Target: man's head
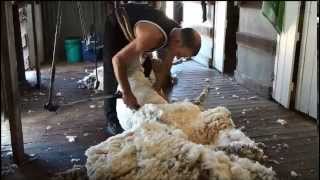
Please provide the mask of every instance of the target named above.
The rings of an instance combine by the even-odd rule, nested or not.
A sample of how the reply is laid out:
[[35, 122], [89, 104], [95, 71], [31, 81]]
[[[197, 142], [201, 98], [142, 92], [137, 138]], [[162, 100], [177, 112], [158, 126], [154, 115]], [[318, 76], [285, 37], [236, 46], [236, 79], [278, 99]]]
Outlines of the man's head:
[[199, 33], [193, 29], [191, 28], [179, 28], [174, 30], [170, 36], [170, 47], [174, 54], [177, 58], [184, 57], [189, 57], [196, 56], [198, 53], [200, 49], [201, 45], [201, 38]]

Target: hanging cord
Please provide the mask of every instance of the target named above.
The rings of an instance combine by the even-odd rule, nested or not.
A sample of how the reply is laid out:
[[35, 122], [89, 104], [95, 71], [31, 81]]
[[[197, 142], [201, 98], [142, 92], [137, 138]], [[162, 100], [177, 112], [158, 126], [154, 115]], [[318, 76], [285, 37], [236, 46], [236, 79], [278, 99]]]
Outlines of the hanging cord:
[[100, 84], [98, 77], [98, 72], [97, 70], [98, 66], [98, 62], [96, 50], [97, 37], [96, 24], [96, 17], [95, 17], [96, 15], [94, 9], [95, 11], [95, 2], [93, 2], [93, 31], [95, 36], [94, 41], [94, 48], [95, 60], [96, 76], [96, 84], [95, 89], [99, 89], [98, 88]]
[[131, 42], [134, 38], [133, 30], [131, 26], [130, 25], [129, 19], [125, 9], [122, 7], [121, 9], [121, 13], [124, 23], [125, 26], [128, 33], [130, 37]]
[[[97, 36], [96, 27], [95, 7], [95, 3], [94, 1], [92, 5], [93, 9], [92, 8], [93, 16], [93, 28], [92, 30], [95, 36], [94, 43], [94, 51], [95, 59], [96, 77], [96, 82], [95, 89], [99, 89], [98, 88], [100, 84], [100, 83], [98, 79], [98, 74], [97, 69], [98, 65], [97, 60], [96, 46], [97, 40], [96, 41]], [[86, 37], [88, 33], [87, 34], [86, 24], [84, 20], [83, 12], [82, 10], [81, 3], [78, 1], [77, 3], [78, 11], [80, 19], [80, 24], [81, 24], [83, 39], [84, 39], [86, 43], [84, 44], [89, 45], [91, 42], [91, 38], [89, 39]]]
[[114, 1], [114, 5], [115, 13], [117, 21], [121, 28], [124, 34], [128, 41], [132, 41], [134, 38], [132, 29], [129, 23], [128, 17], [126, 11], [123, 7], [120, 7], [120, 2], [118, 1]]
[[55, 33], [53, 49], [52, 62], [51, 70], [50, 72], [51, 74], [49, 86], [49, 96], [48, 103], [44, 105], [44, 108], [50, 111], [56, 111], [58, 107], [57, 105], [53, 105], [52, 101], [53, 99], [54, 82], [55, 76], [55, 62], [56, 46], [58, 34], [60, 34], [61, 26], [62, 12], [61, 1], [58, 2], [57, 20]]
[[87, 31], [86, 30], [86, 26], [83, 15], [82, 10], [81, 4], [78, 0], [77, 2], [78, 11], [79, 15], [80, 21], [82, 31], [83, 39], [86, 40]]

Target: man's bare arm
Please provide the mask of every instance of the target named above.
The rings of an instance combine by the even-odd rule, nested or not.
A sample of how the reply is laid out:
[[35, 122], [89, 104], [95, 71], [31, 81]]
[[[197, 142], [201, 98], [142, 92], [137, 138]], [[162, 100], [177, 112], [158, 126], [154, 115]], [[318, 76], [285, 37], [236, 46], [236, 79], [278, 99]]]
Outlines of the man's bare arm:
[[124, 94], [128, 94], [132, 93], [131, 90], [128, 80], [127, 73], [127, 65], [137, 57], [139, 56], [140, 51], [137, 46], [137, 40], [135, 39], [125, 47], [112, 58], [113, 68], [114, 66], [114, 71], [116, 78], [118, 82], [122, 88]]
[[117, 53], [112, 59], [114, 70], [115, 75], [118, 82], [122, 88], [123, 92], [123, 99], [125, 104], [132, 108], [136, 108], [138, 104], [137, 101], [132, 92], [128, 81], [127, 70], [127, 66], [134, 60], [143, 52], [158, 46], [161, 41], [161, 36], [158, 36], [159, 34], [158, 30], [151, 27], [146, 26], [142, 26], [137, 28], [136, 33], [136, 38], [126, 46]]

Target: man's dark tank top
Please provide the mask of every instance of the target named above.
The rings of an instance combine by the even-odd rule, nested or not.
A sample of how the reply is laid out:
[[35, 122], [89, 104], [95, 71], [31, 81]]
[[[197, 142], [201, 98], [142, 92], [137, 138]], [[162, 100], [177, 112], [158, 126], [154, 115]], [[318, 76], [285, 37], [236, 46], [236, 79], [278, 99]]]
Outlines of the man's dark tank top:
[[152, 24], [159, 28], [159, 29], [163, 34], [165, 39], [162, 45], [161, 46], [156, 48], [157, 49], [149, 50], [152, 51], [157, 50], [166, 47], [168, 44], [169, 36], [172, 29], [180, 27], [178, 23], [173, 20], [169, 19], [162, 11], [155, 9], [153, 7], [143, 4], [125, 4], [124, 6], [128, 15], [129, 21], [132, 28], [134, 29], [137, 24], [141, 22], [148, 23]]

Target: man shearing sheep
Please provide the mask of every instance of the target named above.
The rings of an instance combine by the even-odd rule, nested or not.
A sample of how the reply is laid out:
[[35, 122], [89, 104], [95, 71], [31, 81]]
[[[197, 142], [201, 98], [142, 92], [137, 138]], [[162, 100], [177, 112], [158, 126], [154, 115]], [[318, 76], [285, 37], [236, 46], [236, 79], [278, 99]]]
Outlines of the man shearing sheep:
[[[195, 56], [199, 52], [201, 45], [201, 38], [198, 32], [190, 28], [182, 28], [174, 21], [166, 17], [163, 12], [145, 4], [125, 4], [123, 6], [128, 16], [128, 21], [131, 27], [134, 37], [130, 42], [126, 37], [118, 22], [114, 11], [107, 17], [105, 26], [104, 45], [104, 91], [106, 95], [114, 94], [117, 90], [118, 82], [122, 90], [122, 95], [123, 101], [129, 108], [136, 109], [140, 107], [132, 91], [128, 80], [127, 69], [128, 64], [132, 63], [136, 58], [132, 58], [147, 52], [157, 51], [161, 56], [161, 65], [158, 78], [156, 82], [153, 86], [154, 90], [160, 93], [165, 85], [166, 78], [170, 72], [172, 62], [174, 58], [189, 57]], [[114, 135], [122, 132], [123, 130], [117, 118], [116, 105], [116, 98], [105, 99], [104, 105], [107, 122], [107, 131]]]

